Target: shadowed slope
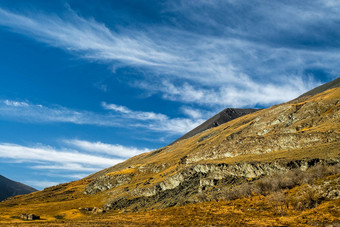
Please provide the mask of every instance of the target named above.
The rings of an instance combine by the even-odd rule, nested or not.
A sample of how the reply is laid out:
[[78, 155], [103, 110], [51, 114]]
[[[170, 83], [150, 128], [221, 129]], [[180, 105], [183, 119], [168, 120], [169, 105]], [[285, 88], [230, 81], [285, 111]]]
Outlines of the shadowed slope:
[[1, 201], [9, 197], [17, 195], [26, 194], [37, 191], [37, 190], [31, 187], [21, 183], [13, 181], [7, 178], [0, 175], [0, 201]]

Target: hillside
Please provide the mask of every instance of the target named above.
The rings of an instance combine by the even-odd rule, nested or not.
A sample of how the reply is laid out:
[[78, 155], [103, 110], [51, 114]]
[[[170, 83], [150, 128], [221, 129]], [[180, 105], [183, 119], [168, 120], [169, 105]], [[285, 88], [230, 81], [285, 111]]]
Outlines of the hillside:
[[1, 201], [9, 197], [24, 194], [29, 194], [29, 193], [37, 191], [37, 190], [31, 187], [21, 183], [13, 181], [1, 175], [0, 176], [0, 201]]
[[[34, 223], [82, 225], [94, 226], [119, 224], [134, 225], [162, 225], [166, 224], [181, 225], [225, 224], [262, 226], [275, 225], [321, 225], [339, 223], [340, 190], [339, 186], [340, 172], [339, 168], [340, 154], [340, 88], [337, 86], [332, 88], [288, 102], [242, 116], [157, 150], [136, 156], [124, 162], [91, 175], [81, 180], [52, 187], [27, 195], [17, 196], [0, 204], [0, 224], [23, 223], [15, 218], [22, 213], [32, 213], [42, 216], [44, 220], [36, 221]], [[90, 211], [95, 207], [101, 208]]]

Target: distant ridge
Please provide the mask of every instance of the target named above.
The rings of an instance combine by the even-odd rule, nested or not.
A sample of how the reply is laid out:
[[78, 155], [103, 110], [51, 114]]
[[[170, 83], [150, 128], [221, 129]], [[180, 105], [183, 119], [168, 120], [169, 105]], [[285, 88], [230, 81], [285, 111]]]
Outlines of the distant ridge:
[[0, 176], [0, 201], [4, 200], [9, 197], [17, 195], [26, 194], [37, 191], [38, 190], [27, 185], [14, 181], [11, 180], [1, 175]]
[[232, 108], [227, 108], [217, 114], [203, 123], [190, 131], [170, 144], [170, 145], [175, 143], [181, 140], [189, 138], [208, 129], [219, 126], [220, 125], [232, 120], [250, 113], [256, 112], [257, 111], [261, 109], [254, 109], [248, 108], [250, 109]]
[[303, 94], [294, 100], [296, 100], [304, 97], [311, 96], [321, 93], [329, 89], [335, 88], [340, 86], [340, 77], [338, 77], [338, 78], [332, 81], [317, 87]]

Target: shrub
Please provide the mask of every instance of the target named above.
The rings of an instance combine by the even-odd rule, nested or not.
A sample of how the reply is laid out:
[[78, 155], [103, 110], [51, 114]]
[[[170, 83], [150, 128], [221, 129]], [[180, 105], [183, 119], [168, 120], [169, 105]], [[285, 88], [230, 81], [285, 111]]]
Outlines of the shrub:
[[54, 216], [56, 219], [64, 219], [64, 216], [62, 215], [58, 215]]
[[261, 179], [257, 181], [256, 180], [255, 187], [255, 192], [263, 195], [267, 195], [269, 193], [273, 191], [277, 191], [279, 188], [279, 183], [280, 185], [279, 178], [280, 177], [274, 176], [268, 176], [266, 177]]
[[234, 200], [240, 198], [240, 196], [236, 188], [231, 189], [227, 190], [226, 190], [224, 194], [225, 200], [230, 201], [230, 200]]
[[278, 210], [281, 215], [284, 214], [284, 206], [285, 204], [287, 208], [288, 206], [286, 204], [286, 196], [284, 192], [282, 191], [276, 191], [278, 192], [274, 192], [268, 196], [266, 198], [270, 204], [274, 205]]
[[207, 201], [207, 197], [205, 193], [202, 191], [198, 193], [197, 196], [197, 197], [200, 202], [204, 202]]
[[252, 195], [253, 193], [253, 189], [252, 185], [248, 184], [250, 183], [244, 183], [246, 184], [242, 184], [239, 188], [238, 191], [240, 196], [244, 197], [248, 197]]
[[321, 194], [318, 190], [317, 188], [314, 188], [310, 186], [307, 186], [302, 190], [294, 195], [290, 196], [290, 197], [288, 200], [288, 202], [290, 202], [296, 211], [297, 210], [302, 210], [314, 208], [323, 200], [323, 198]]
[[[260, 194], [265, 196], [274, 193], [273, 197], [269, 197], [270, 200], [275, 201], [281, 200], [282, 198], [281, 190], [286, 189], [291, 189], [299, 185], [306, 183], [311, 183], [316, 179], [340, 173], [340, 165], [327, 166], [322, 164], [319, 164], [306, 171], [303, 171], [297, 168], [288, 171], [284, 173], [267, 176], [264, 177], [251, 183], [245, 183], [241, 185], [226, 189], [225, 189], [221, 196], [226, 200], [234, 200], [242, 197], [246, 197], [250, 196], [254, 194]], [[285, 198], [284, 206], [285, 205], [288, 207], [289, 202], [293, 205], [295, 209], [305, 209], [316, 206], [320, 201], [320, 195], [313, 189], [309, 188], [307, 191], [300, 195], [296, 199], [290, 198]], [[212, 195], [212, 198], [215, 199], [215, 196]]]

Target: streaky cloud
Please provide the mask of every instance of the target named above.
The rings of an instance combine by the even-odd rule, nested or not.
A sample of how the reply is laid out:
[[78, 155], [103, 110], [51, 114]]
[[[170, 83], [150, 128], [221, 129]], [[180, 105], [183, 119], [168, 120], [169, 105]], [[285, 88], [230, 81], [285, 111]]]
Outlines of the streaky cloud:
[[112, 156], [116, 156], [124, 158], [129, 158], [136, 155], [150, 151], [150, 149], [139, 149], [135, 147], [128, 147], [117, 144], [109, 144], [103, 143], [99, 141], [95, 142], [86, 141], [84, 140], [73, 139], [71, 140], [64, 140], [64, 143], [68, 145], [73, 146], [79, 149], [93, 152], [94, 153], [102, 153], [107, 154]]
[[171, 134], [181, 134], [195, 127], [203, 121], [203, 119], [185, 118], [171, 118], [166, 115], [158, 113], [141, 111], [133, 111], [126, 107], [113, 104], [102, 103], [103, 108], [109, 111], [108, 113], [99, 113], [88, 111], [83, 111], [75, 110], [60, 106], [55, 106], [49, 107], [38, 104], [32, 104], [29, 102], [25, 102], [9, 100], [0, 100], [0, 118], [31, 123], [39, 123], [39, 124], [52, 122], [63, 123], [68, 123], [82, 125], [92, 125], [106, 127], [134, 128], [135, 127], [142, 128], [146, 130], [156, 131]]
[[[104, 62], [115, 67], [129, 66], [138, 71], [144, 71], [137, 80], [128, 82], [132, 85], [150, 91], [152, 86], [153, 92], [162, 94], [162, 98], [180, 102], [190, 102], [206, 106], [223, 106], [227, 105], [239, 107], [261, 105], [266, 106], [288, 100], [294, 95], [302, 93], [322, 83], [314, 80], [313, 75], [309, 75], [306, 70], [315, 68], [330, 69], [330, 77], [336, 77], [335, 73], [340, 69], [338, 63], [340, 59], [336, 46], [327, 46], [327, 48], [311, 48], [298, 44], [298, 37], [295, 33], [302, 30], [306, 34], [310, 34], [312, 25], [306, 18], [312, 18], [317, 15], [316, 11], [307, 7], [302, 7], [303, 13], [296, 11], [291, 12], [299, 19], [296, 24], [290, 19], [285, 20], [282, 15], [290, 9], [294, 10], [294, 5], [275, 2], [271, 6], [282, 6], [275, 15], [270, 10], [266, 11], [269, 6], [261, 3], [244, 22], [238, 18], [243, 15], [226, 14], [230, 20], [220, 22], [217, 16], [228, 12], [228, 7], [238, 7], [247, 9], [248, 4], [231, 1], [227, 3], [220, 1], [208, 4], [207, 1], [198, 1], [197, 5], [193, 7], [192, 1], [175, 1], [181, 3], [172, 10], [184, 17], [194, 24], [209, 27], [219, 28], [218, 35], [208, 32], [204, 34], [189, 29], [160, 26], [144, 27], [140, 30], [128, 28], [122, 28], [114, 30], [92, 18], [88, 19], [80, 16], [70, 9], [63, 17], [45, 14], [16, 13], [0, 8], [0, 25], [5, 26], [16, 32], [23, 34], [50, 45], [67, 50], [82, 58]], [[312, 36], [319, 42], [326, 39], [327, 32], [333, 31], [333, 24], [340, 18], [332, 11], [330, 20], [327, 16], [326, 9], [335, 4], [326, 4], [319, 1], [312, 4], [323, 9], [318, 18], [328, 25], [325, 32]], [[196, 8], [202, 13], [202, 7], [206, 8], [208, 14], [204, 16], [206, 22], [202, 21], [202, 15], [195, 15], [192, 10]], [[261, 21], [257, 27], [251, 19], [261, 14], [268, 22]], [[280, 39], [274, 34], [286, 34], [286, 28], [292, 26], [292, 32]], [[273, 24], [279, 24], [277, 33], [272, 32]], [[154, 81], [159, 81], [166, 87], [154, 86]], [[205, 97], [212, 97], [210, 103]], [[253, 33], [258, 34], [258, 38], [254, 38]], [[272, 25], [269, 19], [276, 20]], [[180, 91], [173, 89], [174, 84]], [[333, 37], [337, 37], [339, 33], [334, 33]], [[254, 97], [250, 100], [244, 96]], [[294, 83], [295, 80], [303, 83]]]

